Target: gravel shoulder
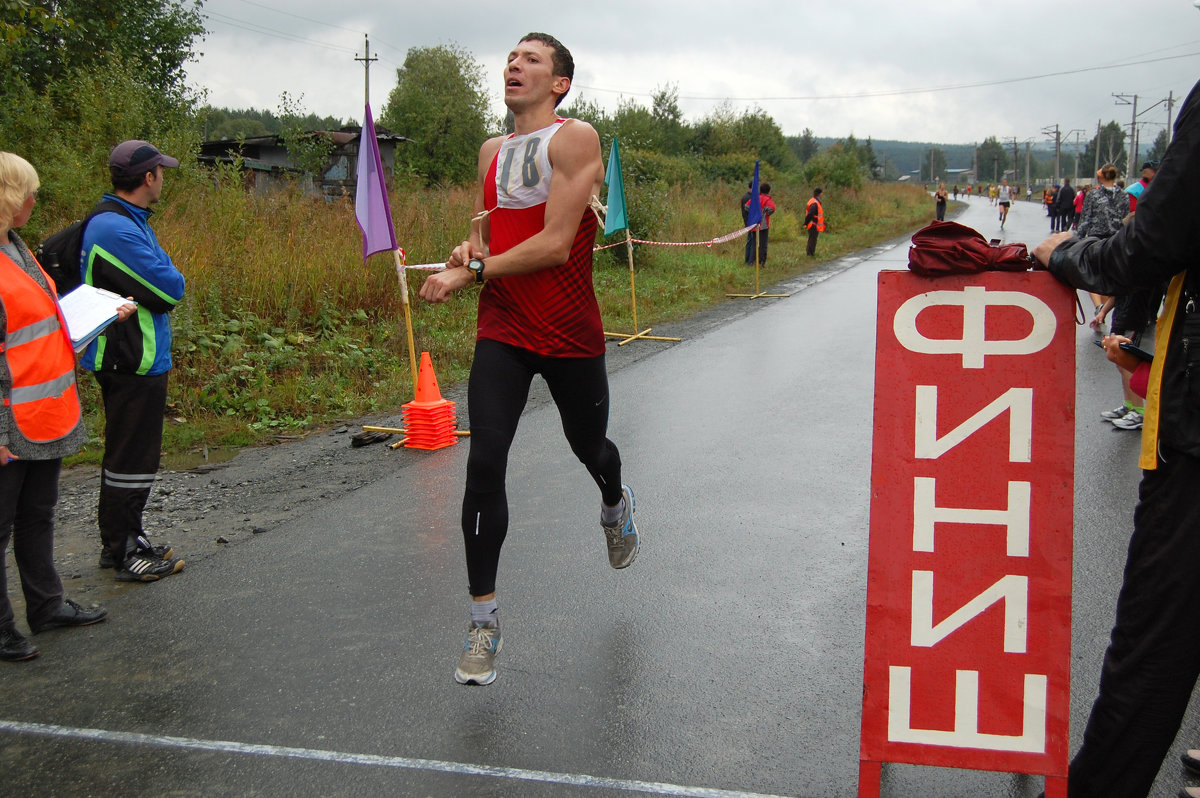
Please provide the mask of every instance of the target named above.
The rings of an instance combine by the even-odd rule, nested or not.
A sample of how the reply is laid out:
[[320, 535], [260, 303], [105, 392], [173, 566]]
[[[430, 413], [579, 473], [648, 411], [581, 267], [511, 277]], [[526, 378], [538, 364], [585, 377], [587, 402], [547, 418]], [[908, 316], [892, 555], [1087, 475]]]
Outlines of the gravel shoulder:
[[[400, 405], [412, 397], [397, 398], [395, 413], [357, 419], [314, 431], [302, 439], [243, 449], [231, 460], [180, 471], [161, 471], [144, 515], [145, 529], [156, 542], [169, 542], [186, 561], [186, 569], [218, 567], [225, 553], [255, 535], [285, 535], [291, 520], [390, 474], [420, 461], [423, 451], [388, 448], [391, 441], [353, 448], [350, 440], [363, 424], [401, 427]], [[100, 478], [97, 466], [78, 466], [63, 470], [56, 522], [56, 561], [67, 595], [83, 604], [101, 603], [130, 589], [153, 589], [153, 585], [116, 583], [111, 571], [98, 568], [100, 541], [95, 515]], [[655, 326], [653, 334], [690, 340], [764, 307], [773, 300], [728, 300], [680, 322]], [[620, 347], [612, 340], [607, 351], [608, 370], [611, 374], [679, 343], [639, 340]], [[861, 260], [848, 256], [762, 290], [794, 292], [833, 276]], [[19, 626], [23, 628], [24, 608], [10, 546], [7, 556], [10, 591]], [[443, 397], [456, 403], [460, 428], [467, 427], [466, 385], [442, 386]], [[541, 380], [534, 384], [527, 410], [551, 401]], [[772, 280], [770, 269], [763, 269], [762, 280]], [[905, 243], [906, 236], [883, 245]]]

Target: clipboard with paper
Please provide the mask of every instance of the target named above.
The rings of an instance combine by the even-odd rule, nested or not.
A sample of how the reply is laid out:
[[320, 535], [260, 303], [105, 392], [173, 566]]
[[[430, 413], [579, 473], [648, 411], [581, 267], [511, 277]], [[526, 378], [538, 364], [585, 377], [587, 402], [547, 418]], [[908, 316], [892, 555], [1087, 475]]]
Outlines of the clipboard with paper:
[[132, 301], [113, 292], [85, 284], [83, 284], [60, 298], [59, 302], [75, 352], [81, 352], [113, 322], [118, 319], [118, 308]]

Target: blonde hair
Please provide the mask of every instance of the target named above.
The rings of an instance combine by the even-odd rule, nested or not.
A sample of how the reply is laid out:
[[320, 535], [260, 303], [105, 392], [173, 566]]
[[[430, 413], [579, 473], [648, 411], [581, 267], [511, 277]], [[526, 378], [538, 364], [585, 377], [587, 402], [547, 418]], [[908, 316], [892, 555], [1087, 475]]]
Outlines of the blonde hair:
[[0, 227], [9, 228], [15, 215], [27, 198], [36, 191], [40, 184], [36, 171], [30, 163], [20, 156], [10, 152], [0, 151]]
[[1105, 165], [1099, 170], [1099, 174], [1104, 180], [1115, 181], [1118, 175], [1117, 167], [1110, 163]]

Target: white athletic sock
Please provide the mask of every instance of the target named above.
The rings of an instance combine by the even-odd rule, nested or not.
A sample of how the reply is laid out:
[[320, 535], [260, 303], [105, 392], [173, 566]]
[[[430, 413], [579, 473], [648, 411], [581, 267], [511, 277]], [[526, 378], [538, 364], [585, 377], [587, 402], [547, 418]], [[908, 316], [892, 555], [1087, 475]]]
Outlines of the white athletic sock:
[[610, 526], [614, 525], [622, 519], [625, 509], [625, 500], [623, 495], [620, 501], [615, 507], [609, 507], [602, 503], [601, 520], [603, 525]]
[[498, 604], [495, 598], [487, 601], [472, 601], [471, 606], [471, 621], [474, 626], [487, 626], [498, 627]]

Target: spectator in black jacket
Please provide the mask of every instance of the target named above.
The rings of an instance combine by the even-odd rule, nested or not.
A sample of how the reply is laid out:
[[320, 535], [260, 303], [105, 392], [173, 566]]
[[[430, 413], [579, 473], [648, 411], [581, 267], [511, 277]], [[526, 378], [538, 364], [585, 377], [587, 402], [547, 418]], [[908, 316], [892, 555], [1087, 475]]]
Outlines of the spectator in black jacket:
[[1075, 190], [1071, 187], [1069, 178], [1064, 178], [1062, 186], [1058, 190], [1055, 197], [1055, 216], [1057, 220], [1057, 231], [1069, 231], [1073, 226], [1075, 214], [1074, 208]]
[[1188, 379], [1190, 349], [1200, 342], [1200, 268], [1194, 269], [1200, 249], [1200, 226], [1195, 224], [1200, 202], [1194, 186], [1200, 185], [1200, 82], [1187, 97], [1156, 179], [1145, 191], [1132, 220], [1107, 239], [1073, 237], [1066, 233], [1052, 236], [1035, 248], [1034, 256], [1059, 279], [1075, 287], [1108, 295], [1124, 295], [1170, 279], [1164, 312], [1160, 319], [1148, 394], [1140, 465], [1144, 469], [1122, 588], [1117, 601], [1116, 620], [1104, 660], [1099, 693], [1069, 774], [1069, 796], [1146, 796], [1178, 730], [1200, 671], [1200, 636], [1194, 633], [1200, 610], [1200, 416], [1200, 380]]

